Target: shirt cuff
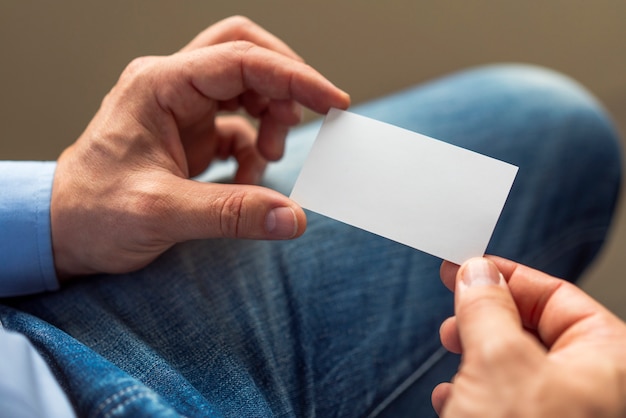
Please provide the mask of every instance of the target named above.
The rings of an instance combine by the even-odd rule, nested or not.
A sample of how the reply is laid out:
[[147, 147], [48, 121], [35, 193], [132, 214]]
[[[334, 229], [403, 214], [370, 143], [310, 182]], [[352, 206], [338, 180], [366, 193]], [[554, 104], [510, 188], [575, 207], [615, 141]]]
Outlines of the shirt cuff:
[[55, 272], [52, 249], [50, 217], [50, 204], [52, 185], [56, 162], [0, 161], [0, 297], [14, 296], [59, 289], [59, 284]]

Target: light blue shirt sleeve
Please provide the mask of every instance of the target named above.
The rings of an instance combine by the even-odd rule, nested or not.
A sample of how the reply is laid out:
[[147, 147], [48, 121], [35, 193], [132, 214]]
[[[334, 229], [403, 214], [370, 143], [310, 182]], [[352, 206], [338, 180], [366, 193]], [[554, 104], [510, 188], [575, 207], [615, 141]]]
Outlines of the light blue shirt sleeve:
[[56, 162], [15, 161], [0, 161], [0, 297], [12, 296], [56, 290], [59, 286], [54, 267], [51, 238], [50, 215], [50, 203], [52, 184]]
[[[52, 251], [50, 221], [50, 201], [53, 177], [56, 166], [55, 162], [12, 162], [0, 161], [0, 297], [54, 290], [58, 288], [58, 282], [55, 274]], [[4, 330], [0, 323], [0, 415], [19, 418], [42, 417], [73, 417], [74, 413], [68, 400], [43, 359], [24, 336]]]

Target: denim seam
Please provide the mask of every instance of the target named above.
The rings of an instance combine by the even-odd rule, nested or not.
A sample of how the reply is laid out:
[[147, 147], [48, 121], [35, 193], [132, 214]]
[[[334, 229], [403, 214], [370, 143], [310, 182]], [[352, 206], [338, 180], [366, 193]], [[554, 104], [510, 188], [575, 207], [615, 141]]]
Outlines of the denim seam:
[[441, 359], [448, 351], [443, 347], [441, 347], [436, 351], [422, 364], [406, 379], [389, 394], [366, 418], [373, 418], [377, 416], [395, 400], [409, 388]]
[[[97, 416], [101, 414], [109, 405], [128, 393], [140, 388], [141, 386], [137, 384], [121, 389], [117, 392], [111, 395], [99, 404], [92, 416]], [[110, 416], [110, 411], [104, 416]], [[137, 396], [136, 394], [132, 397]]]
[[103, 416], [103, 418], [110, 418], [117, 414], [118, 412], [126, 406], [135, 401], [146, 397], [149, 396], [149, 393], [145, 392], [138, 393], [128, 398], [122, 402], [118, 404]]

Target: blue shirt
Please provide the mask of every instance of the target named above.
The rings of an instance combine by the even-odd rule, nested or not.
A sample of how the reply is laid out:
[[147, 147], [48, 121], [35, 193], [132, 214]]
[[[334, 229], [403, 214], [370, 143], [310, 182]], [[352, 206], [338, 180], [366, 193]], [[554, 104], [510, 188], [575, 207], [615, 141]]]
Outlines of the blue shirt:
[[54, 290], [59, 287], [55, 272], [52, 251], [50, 221], [50, 201], [53, 177], [56, 166], [55, 162], [8, 162], [2, 161], [0, 167], [0, 297], [12, 296]]
[[[50, 201], [55, 162], [1, 162], [0, 164], [0, 297], [4, 297], [55, 290], [59, 287], [55, 273], [52, 250], [50, 220]], [[4, 330], [0, 325], [0, 412], [17, 418], [28, 417], [73, 417], [74, 413], [65, 395], [43, 359], [24, 336]]]

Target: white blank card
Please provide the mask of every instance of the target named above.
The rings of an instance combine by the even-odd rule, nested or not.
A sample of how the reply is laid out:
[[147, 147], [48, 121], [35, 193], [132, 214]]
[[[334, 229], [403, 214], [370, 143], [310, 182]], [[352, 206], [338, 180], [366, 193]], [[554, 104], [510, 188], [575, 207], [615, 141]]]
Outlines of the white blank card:
[[291, 198], [305, 208], [458, 264], [472, 257], [483, 255], [517, 173], [516, 166], [416, 133], [368, 118], [336, 109], [330, 109], [291, 193]]

